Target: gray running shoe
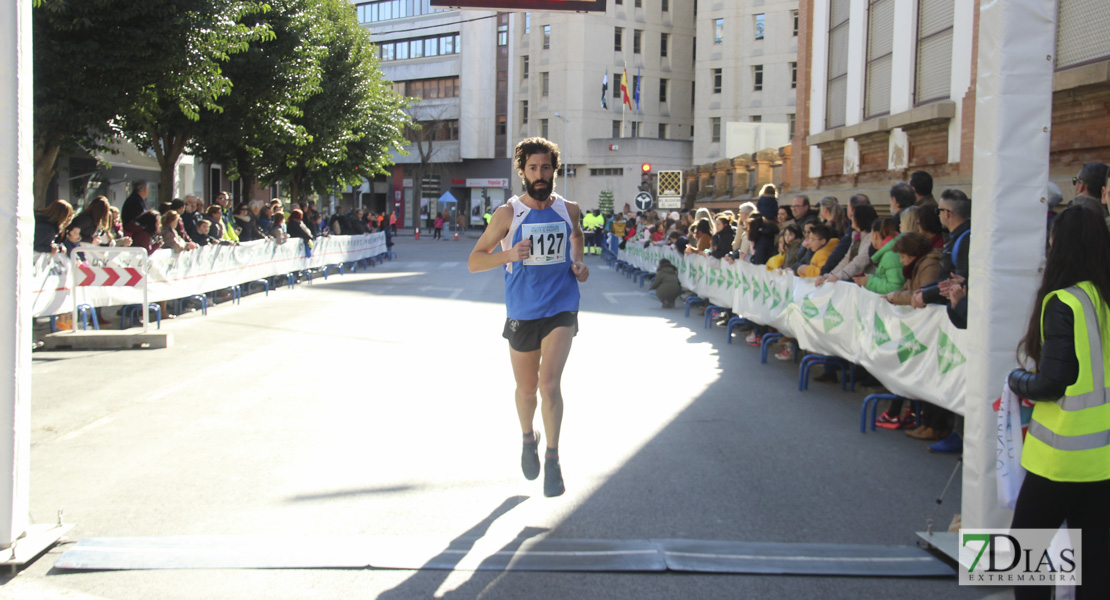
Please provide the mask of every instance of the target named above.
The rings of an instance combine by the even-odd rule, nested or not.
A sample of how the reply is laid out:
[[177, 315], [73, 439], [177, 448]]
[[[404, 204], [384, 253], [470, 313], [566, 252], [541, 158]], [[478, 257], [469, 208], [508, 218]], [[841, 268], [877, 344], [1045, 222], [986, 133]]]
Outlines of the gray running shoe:
[[535, 439], [533, 442], [524, 442], [521, 459], [521, 465], [524, 476], [528, 480], [534, 480], [539, 476], [540, 470], [540, 465], [538, 453], [538, 448], [540, 440], [540, 435], [538, 431], [534, 431]]
[[557, 459], [545, 459], [544, 469], [545, 473], [544, 494], [547, 497], [554, 497], [562, 495], [565, 491], [560, 465]]

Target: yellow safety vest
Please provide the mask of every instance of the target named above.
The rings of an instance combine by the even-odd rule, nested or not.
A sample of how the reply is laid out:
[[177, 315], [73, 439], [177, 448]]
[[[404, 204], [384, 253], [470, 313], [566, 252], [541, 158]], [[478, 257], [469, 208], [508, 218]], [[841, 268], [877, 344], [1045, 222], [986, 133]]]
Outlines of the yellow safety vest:
[[1054, 402], [1044, 401], [1036, 402], [1023, 450], [1022, 465], [1028, 471], [1054, 481], [1077, 482], [1110, 480], [1110, 404], [1106, 386], [1106, 374], [1110, 367], [1110, 350], [1106, 345], [1110, 340], [1110, 309], [1091, 282], [1081, 282], [1077, 286], [1048, 293], [1042, 305], [1042, 312], [1050, 299], [1056, 297], [1070, 307], [1074, 315], [1074, 344], [1079, 366], [1079, 375], [1075, 383], [1068, 387], [1063, 398]]

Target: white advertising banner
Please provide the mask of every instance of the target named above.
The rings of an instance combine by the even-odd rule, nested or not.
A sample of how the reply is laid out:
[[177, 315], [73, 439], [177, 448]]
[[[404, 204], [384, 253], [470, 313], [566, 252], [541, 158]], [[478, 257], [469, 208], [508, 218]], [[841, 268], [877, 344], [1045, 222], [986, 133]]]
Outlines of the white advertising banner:
[[847, 282], [814, 286], [813, 281], [745, 262], [733, 263], [700, 255], [682, 255], [668, 248], [651, 246], [644, 248], [627, 244], [627, 249], [620, 251], [619, 258], [645, 271], [654, 272], [660, 259], [665, 258], [675, 264], [683, 287], [756, 323], [768, 325], [797, 340], [801, 348], [815, 353], [840, 357], [864, 367], [892, 393], [929, 402], [963, 415], [968, 340], [966, 331], [955, 328], [949, 320], [944, 307], [930, 306], [921, 310], [892, 305], [878, 295]]
[[[153, 302], [187, 297], [291, 272], [356, 261], [386, 253], [385, 232], [361, 235], [323, 237], [315, 239], [311, 251], [307, 251], [302, 240], [294, 238], [281, 245], [267, 239], [233, 246], [210, 245], [196, 250], [180, 252], [164, 249], [150, 255], [148, 301]], [[34, 263], [31, 305], [34, 316], [39, 317], [69, 312], [71, 306], [70, 270], [71, 260], [62, 255], [36, 253]], [[97, 306], [111, 306], [142, 303], [140, 287], [112, 287], [80, 287], [77, 292], [79, 303]], [[135, 258], [118, 256], [103, 264], [121, 267], [138, 266], [128, 263]]]

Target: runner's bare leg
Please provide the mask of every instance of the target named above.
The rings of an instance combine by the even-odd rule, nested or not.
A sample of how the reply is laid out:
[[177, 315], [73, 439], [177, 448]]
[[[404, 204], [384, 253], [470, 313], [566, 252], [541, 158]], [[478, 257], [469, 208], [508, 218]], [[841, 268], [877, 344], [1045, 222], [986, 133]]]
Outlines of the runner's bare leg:
[[534, 429], [534, 417], [537, 407], [537, 392], [539, 381], [541, 350], [522, 352], [510, 348], [511, 362], [516, 383], [515, 400], [522, 434], [531, 434]]
[[563, 399], [561, 393], [561, 379], [570, 351], [574, 334], [574, 328], [567, 326], [556, 328], [541, 341], [539, 372], [539, 393], [542, 400], [541, 412], [547, 439], [546, 445], [550, 448], [558, 448], [563, 414]]

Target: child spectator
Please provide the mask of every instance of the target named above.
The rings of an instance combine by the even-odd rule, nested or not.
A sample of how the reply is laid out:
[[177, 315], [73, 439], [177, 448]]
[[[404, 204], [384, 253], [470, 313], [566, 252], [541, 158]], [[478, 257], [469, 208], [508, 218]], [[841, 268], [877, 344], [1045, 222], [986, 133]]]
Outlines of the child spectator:
[[767, 270], [784, 269], [789, 270], [796, 266], [798, 255], [798, 250], [802, 244], [801, 236], [801, 232], [797, 226], [792, 223], [783, 228], [783, 234], [779, 237], [779, 253], [767, 261], [766, 266]]
[[171, 210], [163, 214], [161, 218], [161, 229], [160, 233], [165, 246], [171, 249], [175, 252], [179, 252], [196, 249], [197, 245], [194, 242], [185, 240], [180, 234], [176, 228], [181, 218], [176, 211]]
[[906, 283], [902, 289], [889, 293], [884, 297], [891, 303], [897, 305], [909, 305], [914, 292], [939, 277], [940, 263], [940, 251], [934, 248], [929, 237], [922, 233], [916, 232], [902, 234], [893, 244], [892, 252], [897, 253], [901, 262]]
[[798, 275], [802, 277], [816, 277], [820, 275], [820, 271], [828, 259], [839, 240], [831, 237], [830, 229], [825, 225], [819, 224], [814, 226], [810, 229], [809, 242], [809, 249], [814, 253], [809, 263], [798, 268]]
[[704, 218], [698, 220], [695, 225], [696, 244], [692, 246], [688, 244], [686, 248], [686, 253], [691, 254], [700, 254], [709, 251], [712, 246], [712, 227], [709, 219]]
[[657, 290], [657, 295], [662, 304], [662, 308], [671, 308], [675, 306], [675, 299], [681, 294], [681, 289], [678, 276], [677, 269], [668, 259], [661, 259], [658, 265], [655, 277], [650, 288]]
[[897, 221], [893, 218], [886, 218], [874, 222], [872, 229], [872, 245], [879, 249], [872, 258], [872, 262], [877, 266], [874, 275], [857, 275], [854, 279], [858, 285], [879, 294], [886, 294], [899, 289], [905, 284], [905, 277], [903, 273], [903, 266], [897, 253], [891, 251], [890, 244], [897, 234]]

